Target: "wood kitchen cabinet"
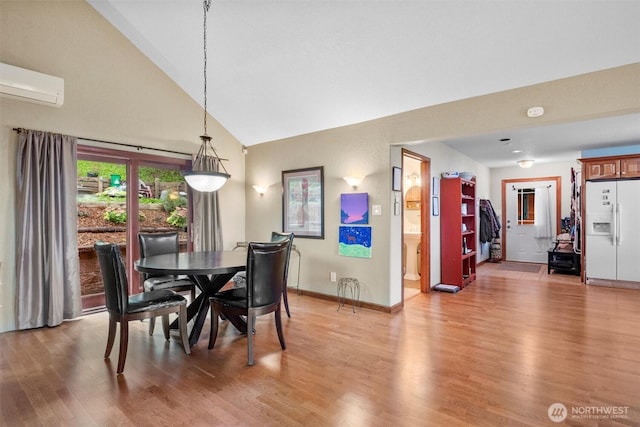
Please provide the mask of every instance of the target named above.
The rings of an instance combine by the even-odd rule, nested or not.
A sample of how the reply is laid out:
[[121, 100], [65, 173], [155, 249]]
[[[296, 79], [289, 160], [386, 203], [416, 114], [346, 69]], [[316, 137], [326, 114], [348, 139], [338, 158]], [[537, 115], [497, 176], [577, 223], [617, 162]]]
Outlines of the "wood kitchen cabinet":
[[636, 157], [625, 158], [620, 160], [620, 172], [621, 178], [631, 178], [640, 177], [640, 156]]
[[596, 158], [580, 159], [583, 165], [583, 172], [585, 181], [605, 179], [635, 178], [640, 176], [640, 155], [629, 155], [627, 156], [616, 156]]
[[592, 161], [583, 159], [585, 179], [587, 180], [602, 179], [611, 179], [619, 177], [620, 165], [620, 160], [611, 159], [605, 160], [596, 160]]

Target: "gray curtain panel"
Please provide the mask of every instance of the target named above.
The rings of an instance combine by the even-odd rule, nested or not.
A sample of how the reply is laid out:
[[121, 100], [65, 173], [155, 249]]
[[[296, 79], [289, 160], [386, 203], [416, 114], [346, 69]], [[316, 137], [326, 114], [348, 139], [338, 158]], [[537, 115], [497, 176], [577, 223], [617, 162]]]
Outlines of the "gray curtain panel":
[[77, 206], [76, 201], [77, 179], [77, 145], [75, 137], [36, 131], [27, 130], [19, 132], [17, 164], [16, 245], [17, 265], [16, 308], [18, 329], [24, 329], [59, 325], [65, 319], [74, 318], [82, 314], [77, 237]]
[[[192, 227], [193, 251], [200, 251], [223, 250], [223, 245], [218, 196], [218, 192], [201, 192], [190, 190], [190, 196], [193, 203], [193, 211], [192, 215], [193, 221]], [[217, 162], [215, 168], [212, 172], [218, 172]]]

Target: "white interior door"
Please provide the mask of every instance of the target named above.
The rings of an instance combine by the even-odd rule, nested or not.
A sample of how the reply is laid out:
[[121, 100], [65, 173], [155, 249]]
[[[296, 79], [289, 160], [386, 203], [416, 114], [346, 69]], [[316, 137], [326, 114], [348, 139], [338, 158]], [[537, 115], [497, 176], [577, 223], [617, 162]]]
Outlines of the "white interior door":
[[[557, 217], [556, 213], [557, 207], [556, 198], [557, 186], [555, 181], [532, 181], [528, 182], [517, 182], [508, 184], [505, 193], [506, 226], [504, 231], [506, 244], [506, 260], [511, 261], [543, 263], [547, 263], [547, 252], [552, 245], [557, 227]], [[536, 232], [536, 222], [535, 218], [536, 208], [536, 203], [540, 203], [540, 191], [536, 196], [536, 189], [548, 188], [549, 195], [550, 223], [550, 232], [540, 236], [540, 231]]]

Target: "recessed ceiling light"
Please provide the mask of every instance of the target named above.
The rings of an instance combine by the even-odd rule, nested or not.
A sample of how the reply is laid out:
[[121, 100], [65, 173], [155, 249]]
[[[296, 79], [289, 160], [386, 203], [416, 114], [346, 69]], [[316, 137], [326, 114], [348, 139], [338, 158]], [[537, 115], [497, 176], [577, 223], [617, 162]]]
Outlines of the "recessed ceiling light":
[[504, 138], [500, 139], [501, 142], [505, 142], [510, 141], [510, 138]]
[[514, 149], [516, 150], [512, 150], [512, 153], [517, 154], [517, 153], [521, 153], [523, 151], [519, 149]]

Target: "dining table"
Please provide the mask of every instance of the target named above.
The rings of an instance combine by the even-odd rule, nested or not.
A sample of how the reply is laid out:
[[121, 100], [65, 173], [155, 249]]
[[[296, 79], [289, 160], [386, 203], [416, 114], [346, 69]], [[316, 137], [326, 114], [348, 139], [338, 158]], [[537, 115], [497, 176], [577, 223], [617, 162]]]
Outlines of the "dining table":
[[[193, 301], [188, 305], [187, 310], [188, 321], [195, 319], [189, 335], [190, 346], [196, 345], [198, 341], [210, 307], [209, 298], [222, 289], [237, 272], [245, 270], [247, 254], [242, 251], [225, 250], [221, 251], [185, 252], [151, 256], [139, 259], [134, 264], [135, 271], [156, 275], [178, 275], [187, 276], [201, 291]], [[240, 317], [228, 317], [229, 321], [241, 332], [246, 333], [246, 322]], [[177, 319], [170, 325], [171, 329], [178, 329]]]

